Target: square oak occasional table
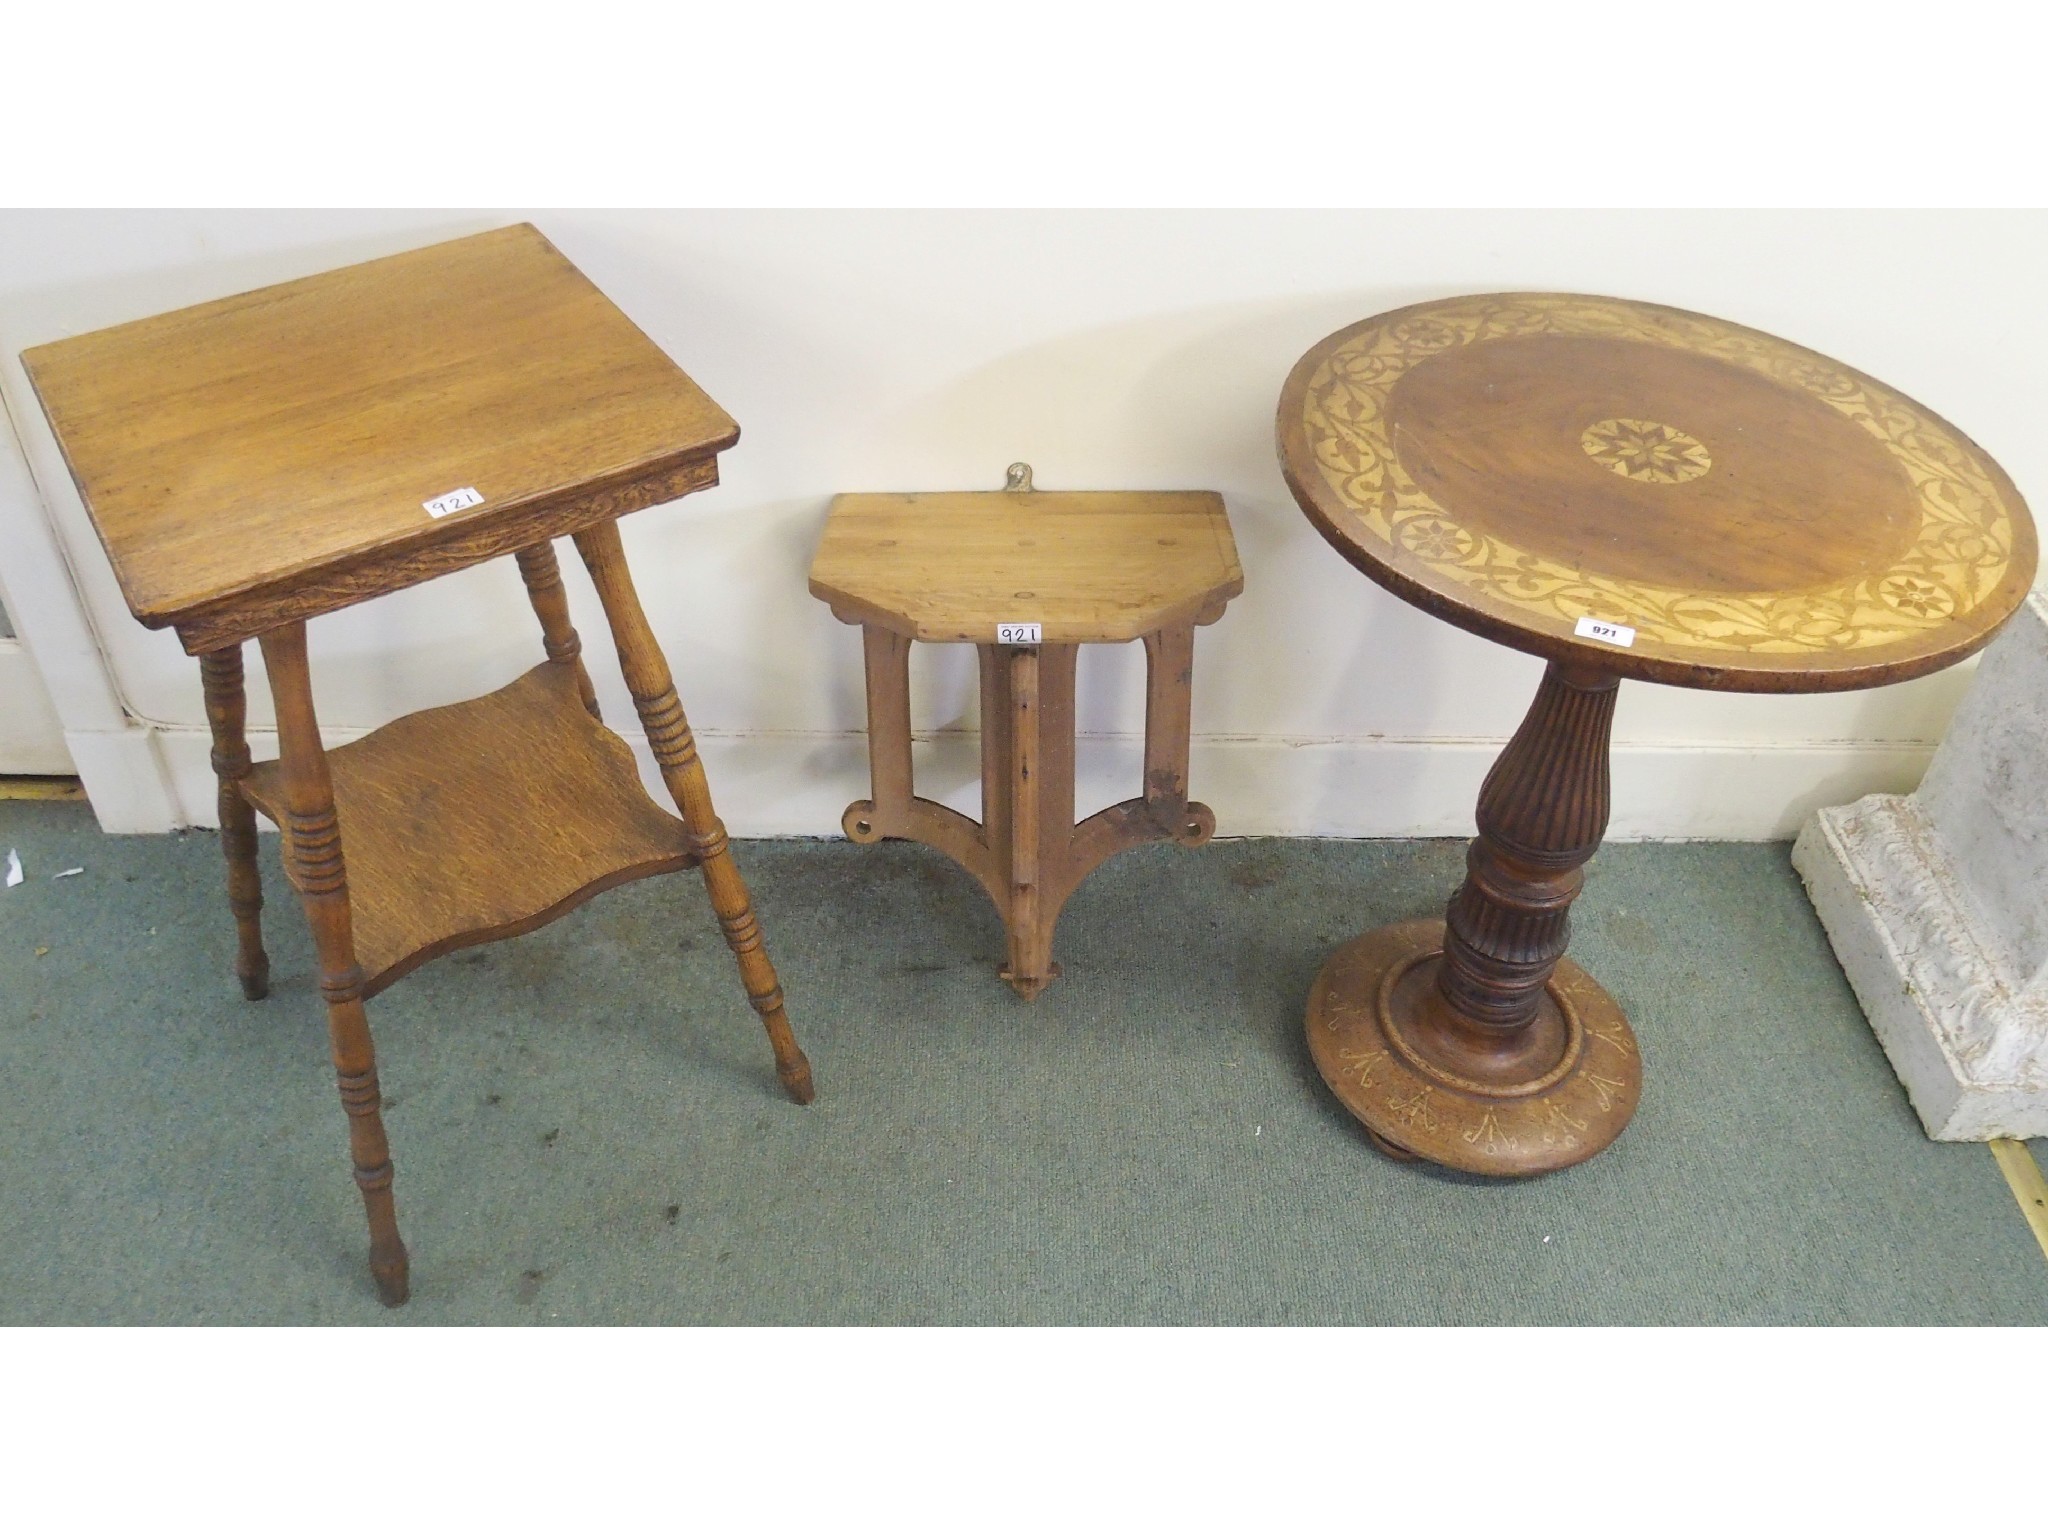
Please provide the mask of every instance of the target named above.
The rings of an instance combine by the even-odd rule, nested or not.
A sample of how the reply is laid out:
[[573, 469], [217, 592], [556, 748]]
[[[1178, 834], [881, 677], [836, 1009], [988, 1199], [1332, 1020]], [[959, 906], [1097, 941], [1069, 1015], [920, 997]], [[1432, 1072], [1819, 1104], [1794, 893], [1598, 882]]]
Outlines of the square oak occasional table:
[[[616, 518], [717, 483], [717, 454], [737, 441], [736, 424], [536, 230], [522, 224], [31, 349], [23, 360], [132, 612], [148, 628], [172, 627], [201, 664], [243, 992], [253, 1001], [267, 992], [253, 806], [285, 832], [285, 866], [313, 928], [339, 1086], [371, 1235], [370, 1268], [385, 1303], [403, 1303], [410, 1289], [364, 1000], [421, 963], [462, 946], [529, 931], [621, 882], [698, 865], [789, 1094], [808, 1103], [813, 1086], [661, 650], [646, 623], [621, 547]], [[330, 753], [319, 739], [307, 657], [306, 620], [507, 553], [517, 558], [549, 659], [493, 695], [405, 717]], [[571, 535], [600, 595], [627, 683], [680, 821], [645, 795], [628, 746], [602, 725], [550, 541]], [[243, 642], [258, 639], [276, 703], [280, 760], [253, 766], [244, 735]]]
[[[810, 590], [863, 634], [873, 798], [850, 805], [841, 824], [856, 843], [906, 837], [936, 848], [975, 875], [1004, 920], [1009, 958], [1000, 975], [1028, 1001], [1061, 975], [1050, 946], [1063, 904], [1092, 870], [1116, 852], [1154, 840], [1198, 848], [1214, 833], [1212, 811], [1187, 797], [1194, 627], [1215, 622], [1244, 585], [1223, 500], [1213, 492], [1043, 492], [1033, 489], [1029, 465], [1015, 464], [1003, 492], [836, 496], [811, 569]], [[1081, 643], [1145, 643], [1148, 671], [1143, 792], [1074, 824], [1074, 676]], [[982, 815], [979, 823], [913, 792], [908, 663], [911, 642], [976, 644], [980, 661]]]
[[1622, 677], [1709, 690], [1800, 694], [1872, 687], [1935, 672], [1984, 646], [2027, 596], [2037, 544], [2027, 507], [2005, 472], [1956, 428], [1886, 385], [1795, 344], [1714, 318], [1661, 306], [1570, 294], [1492, 294], [1441, 300], [1374, 317], [1328, 337], [1300, 359], [1281, 392], [1277, 428], [1282, 471], [1310, 522], [1359, 570], [1428, 613], [1549, 662], [1533, 706], [1482, 785], [1466, 877], [1445, 915], [1375, 930], [1336, 950], [1311, 988], [1305, 1032], [1320, 1075], [1383, 1150], [1481, 1174], [1528, 1176], [1582, 1162], [1611, 1144], [1633, 1116], [1643, 1079], [1635, 1037], [1618, 1003], [1566, 954], [1569, 910], [1609, 817], [1609, 726]]

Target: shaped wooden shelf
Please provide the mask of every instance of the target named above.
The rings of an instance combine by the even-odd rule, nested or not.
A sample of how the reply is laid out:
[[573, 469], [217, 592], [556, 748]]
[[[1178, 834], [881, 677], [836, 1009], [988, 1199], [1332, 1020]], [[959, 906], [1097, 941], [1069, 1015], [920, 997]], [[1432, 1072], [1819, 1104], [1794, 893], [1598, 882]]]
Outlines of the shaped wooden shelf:
[[[369, 996], [432, 958], [466, 946], [530, 931], [618, 884], [695, 865], [684, 823], [647, 796], [628, 745], [592, 717], [582, 701], [574, 663], [545, 662], [493, 694], [403, 717], [328, 755], [345, 856], [356, 953]], [[257, 764], [240, 783], [245, 798], [282, 827], [288, 815], [280, 763]], [[518, 838], [501, 835], [507, 825], [521, 829]]]

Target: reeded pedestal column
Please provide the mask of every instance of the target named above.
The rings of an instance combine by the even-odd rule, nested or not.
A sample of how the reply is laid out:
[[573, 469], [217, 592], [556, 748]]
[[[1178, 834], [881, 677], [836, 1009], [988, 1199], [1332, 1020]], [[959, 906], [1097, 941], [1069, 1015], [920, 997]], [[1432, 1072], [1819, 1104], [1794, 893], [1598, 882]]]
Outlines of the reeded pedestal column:
[[1621, 1009], [1593, 979], [1566, 957], [1569, 912], [1608, 817], [1608, 739], [1618, 678], [1595, 668], [1552, 663], [1531, 709], [1482, 787], [1466, 877], [1443, 919], [1409, 921], [1363, 935], [1333, 953], [1311, 989], [1306, 1026], [1311, 1053], [1325, 1081], [1384, 1151], [1481, 1174], [1525, 1177], [1582, 1162], [1612, 1143], [1632, 1117], [1642, 1081], [1636, 1043]]

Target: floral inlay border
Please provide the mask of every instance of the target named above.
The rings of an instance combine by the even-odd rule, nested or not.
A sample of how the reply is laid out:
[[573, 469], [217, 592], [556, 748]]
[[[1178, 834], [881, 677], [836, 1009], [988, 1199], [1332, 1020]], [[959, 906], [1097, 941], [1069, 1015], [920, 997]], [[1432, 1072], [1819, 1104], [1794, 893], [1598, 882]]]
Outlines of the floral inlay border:
[[[1686, 647], [1789, 654], [1861, 649], [1910, 640], [1973, 608], [1999, 586], [2011, 563], [2013, 522], [1996, 482], [1965, 444], [1904, 398], [1802, 347], [1693, 316], [1576, 297], [1512, 296], [1451, 300], [1349, 338], [1313, 370], [1304, 395], [1305, 435], [1323, 478], [1367, 534], [1403, 550], [1429, 569], [1501, 602], [1568, 626], [1587, 616], [1632, 626], [1640, 637]], [[1408, 477], [1393, 450], [1383, 413], [1394, 386], [1405, 373], [1428, 357], [1482, 340], [1547, 334], [1650, 342], [1715, 358], [1807, 392], [1871, 434], [1901, 466], [1916, 488], [1923, 515], [1917, 537], [1891, 569], [1804, 591], [1709, 594], [1592, 574], [1462, 526]], [[1660, 451], [1641, 433], [1666, 426], [1617, 419], [1591, 427], [1635, 430], [1655, 474], [1622, 473], [1673, 484], [1706, 472], [1685, 445], [1707, 450], [1681, 431]]]

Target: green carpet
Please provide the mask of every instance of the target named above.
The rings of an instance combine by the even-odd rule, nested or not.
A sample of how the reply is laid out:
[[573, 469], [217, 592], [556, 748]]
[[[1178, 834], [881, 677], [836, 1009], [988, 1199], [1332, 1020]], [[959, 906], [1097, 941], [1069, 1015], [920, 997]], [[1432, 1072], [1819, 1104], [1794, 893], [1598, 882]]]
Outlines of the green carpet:
[[1628, 1009], [1647, 1065], [1641, 1111], [1616, 1147], [1587, 1165], [1526, 1184], [1498, 1184], [1384, 1161], [1319, 1084], [1300, 1038], [1302, 1000], [1327, 949], [1360, 928], [1438, 909], [1462, 868], [1458, 843], [1255, 841], [1144, 849], [1106, 864], [1072, 900], [1055, 945], [1067, 975], [1029, 1006], [994, 978], [1001, 930], [969, 877], [923, 848], [796, 842], [737, 845], [821, 1093], [808, 1110], [786, 1100], [694, 874], [613, 891], [540, 933], [436, 961], [372, 1002], [415, 1299], [392, 1313], [374, 1301], [305, 927], [264, 839], [273, 997], [241, 1002], [214, 836], [104, 838], [83, 806], [0, 802], [0, 853], [19, 847], [29, 879], [0, 895], [0, 1109], [8, 1163], [0, 1189], [0, 1323], [1569, 1323], [2048, 1323], [2048, 1268], [1985, 1147], [1926, 1141], [1862, 1017], [1779, 845], [1614, 845], [1598, 855], [1576, 914], [1574, 953]]

